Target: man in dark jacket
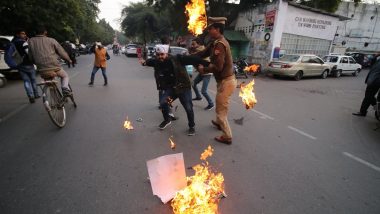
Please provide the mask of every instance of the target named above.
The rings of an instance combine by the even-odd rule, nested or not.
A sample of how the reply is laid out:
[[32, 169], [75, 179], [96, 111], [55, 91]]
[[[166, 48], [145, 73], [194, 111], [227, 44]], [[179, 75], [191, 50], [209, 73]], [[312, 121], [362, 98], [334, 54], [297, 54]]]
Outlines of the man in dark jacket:
[[143, 66], [149, 66], [154, 67], [157, 85], [158, 89], [162, 91], [160, 98], [160, 105], [164, 120], [158, 127], [162, 130], [172, 123], [169, 115], [171, 102], [173, 102], [178, 97], [187, 114], [189, 128], [188, 133], [189, 136], [195, 135], [195, 126], [192, 100], [191, 85], [191, 81], [185, 68], [184, 65], [195, 65], [202, 64], [206, 66], [209, 63], [197, 57], [185, 56], [168, 56], [169, 46], [167, 45], [156, 45], [156, 53], [157, 57], [154, 59], [152, 58], [145, 61], [141, 59], [140, 62]]
[[24, 87], [30, 103], [34, 103], [36, 98], [40, 98], [38, 91], [38, 89], [36, 83], [36, 72], [33, 63], [29, 60], [28, 53], [28, 49], [27, 36], [24, 30], [20, 29], [21, 30], [17, 30], [15, 35], [11, 42], [15, 45], [16, 49], [18, 52], [23, 58], [23, 60], [21, 64], [17, 65], [16, 69], [17, 68], [24, 82]]
[[[366, 78], [365, 82], [367, 85], [364, 98], [361, 105], [360, 111], [356, 113], [353, 113], [353, 115], [358, 116], [365, 117], [367, 113], [367, 111], [370, 105], [376, 105], [376, 100], [375, 95], [379, 92], [380, 86], [380, 60], [377, 60], [373, 65], [370, 70]], [[378, 55], [374, 57], [376, 58]]]

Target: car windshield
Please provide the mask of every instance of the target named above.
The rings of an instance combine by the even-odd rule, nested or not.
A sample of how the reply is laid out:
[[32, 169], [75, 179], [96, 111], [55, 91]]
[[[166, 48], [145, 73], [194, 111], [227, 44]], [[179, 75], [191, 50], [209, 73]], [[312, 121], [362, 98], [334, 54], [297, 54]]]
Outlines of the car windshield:
[[334, 63], [337, 62], [339, 57], [335, 56], [325, 56], [323, 59], [324, 62], [330, 62]]
[[127, 48], [136, 48], [138, 46], [136, 45], [127, 45]]
[[285, 55], [279, 59], [281, 60], [280, 61], [292, 62], [296, 62], [300, 57], [300, 55]]

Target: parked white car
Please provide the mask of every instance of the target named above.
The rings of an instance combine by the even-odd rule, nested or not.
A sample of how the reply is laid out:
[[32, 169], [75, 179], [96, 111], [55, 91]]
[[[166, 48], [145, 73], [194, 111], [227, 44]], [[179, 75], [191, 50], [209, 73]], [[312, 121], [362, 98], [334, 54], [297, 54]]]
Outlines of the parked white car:
[[5, 70], [9, 70], [10, 69], [8, 65], [6, 63], [4, 59], [5, 50], [8, 45], [12, 39], [14, 37], [10, 36], [0, 36], [0, 69], [1, 71]]
[[137, 56], [137, 51], [138, 45], [134, 44], [129, 44], [127, 45], [126, 46], [125, 55], [128, 57], [132, 55]]
[[331, 74], [335, 77], [339, 77], [343, 74], [350, 74], [356, 77], [363, 67], [355, 61], [353, 57], [349, 56], [339, 55], [328, 55], [324, 57], [323, 58], [324, 62], [330, 65], [331, 65]]

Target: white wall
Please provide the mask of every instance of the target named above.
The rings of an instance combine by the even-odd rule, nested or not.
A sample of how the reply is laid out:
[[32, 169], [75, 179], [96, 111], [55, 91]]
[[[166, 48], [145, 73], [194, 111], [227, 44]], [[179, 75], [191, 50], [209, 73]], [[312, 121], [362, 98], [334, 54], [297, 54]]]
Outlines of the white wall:
[[[376, 51], [380, 50], [380, 5], [370, 4], [366, 4], [360, 3], [356, 8], [354, 2], [342, 2], [339, 6], [338, 10], [334, 13], [351, 18], [350, 20], [341, 22], [338, 28], [338, 32], [339, 36], [334, 39], [334, 43], [340, 46], [344, 40], [347, 43], [344, 47], [357, 50], [364, 51]], [[365, 42], [369, 43], [368, 47], [364, 47]]]

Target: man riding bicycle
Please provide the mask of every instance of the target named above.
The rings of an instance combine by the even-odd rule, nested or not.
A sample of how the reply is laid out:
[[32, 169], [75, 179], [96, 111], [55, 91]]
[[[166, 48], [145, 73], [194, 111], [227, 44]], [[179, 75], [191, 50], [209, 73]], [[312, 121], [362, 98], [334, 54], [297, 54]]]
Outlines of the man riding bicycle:
[[47, 36], [47, 31], [45, 27], [38, 27], [36, 30], [37, 35], [28, 41], [29, 47], [29, 52], [28, 52], [30, 60], [36, 64], [37, 68], [40, 72], [41, 76], [52, 74], [60, 77], [61, 81], [62, 93], [66, 96], [71, 94], [71, 90], [69, 88], [69, 77], [67, 73], [63, 70], [57, 58], [60, 57], [66, 61], [72, 63], [71, 59], [60, 44], [54, 39]]

